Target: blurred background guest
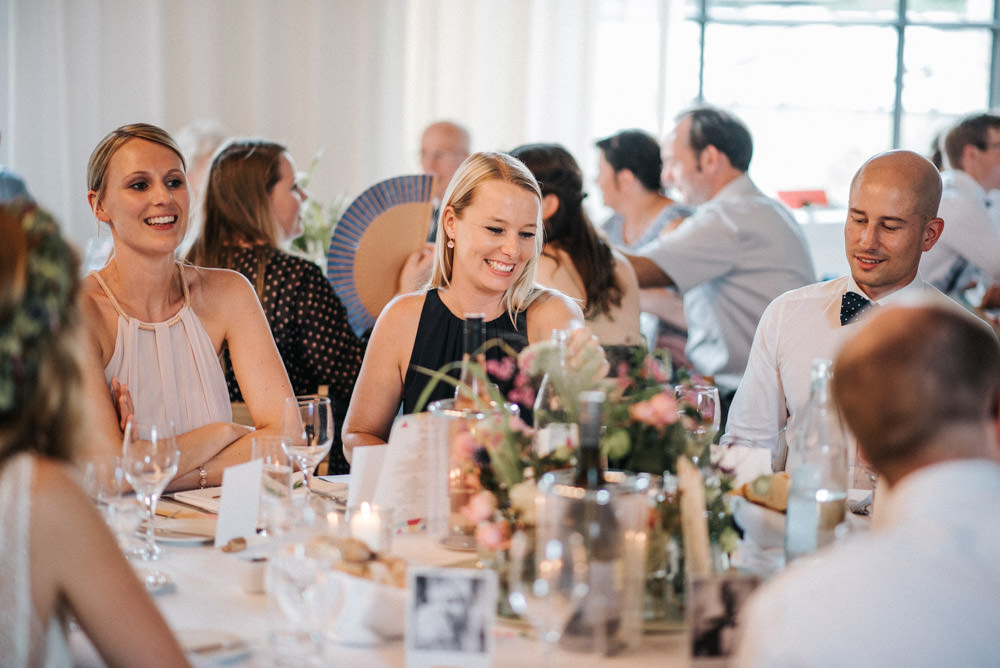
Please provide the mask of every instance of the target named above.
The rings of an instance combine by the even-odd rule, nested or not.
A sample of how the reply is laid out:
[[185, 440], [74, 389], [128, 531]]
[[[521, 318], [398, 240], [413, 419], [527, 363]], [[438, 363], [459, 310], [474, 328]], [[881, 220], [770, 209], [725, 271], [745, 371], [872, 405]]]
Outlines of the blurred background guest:
[[73, 250], [60, 238], [56, 221], [27, 202], [0, 207], [0, 331], [0, 463], [0, 568], [5, 578], [0, 593], [0, 655], [8, 666], [72, 666], [67, 633], [71, 618], [84, 630], [107, 665], [187, 666], [187, 660], [161, 615], [120, 551], [116, 541], [95, 508], [68, 471], [69, 461], [80, 456], [81, 439], [92, 434], [86, 427], [82, 373], [79, 360], [80, 316], [77, 302], [79, 262]]
[[801, 560], [759, 589], [746, 609], [743, 640], [736, 666], [995, 666], [1000, 649], [1000, 571], [995, 563], [1000, 544], [1000, 469], [997, 438], [1000, 385], [1000, 349], [995, 335], [974, 317], [958, 309], [935, 307], [881, 307], [836, 356], [831, 393], [867, 459], [880, 475], [874, 528]]
[[538, 263], [536, 280], [541, 285], [559, 290], [581, 303], [588, 326], [606, 349], [610, 345], [633, 346], [641, 343], [639, 324], [639, 290], [634, 271], [625, 256], [611, 247], [594, 228], [584, 210], [583, 176], [576, 161], [563, 147], [556, 144], [527, 144], [514, 149], [510, 154], [524, 163], [539, 183], [542, 194], [542, 214], [544, 230], [544, 245]]
[[[930, 283], [951, 297], [978, 305], [987, 287], [1000, 281], [1000, 228], [991, 217], [989, 191], [1000, 188], [1000, 116], [985, 113], [968, 116], [948, 130], [943, 142], [949, 168], [942, 172], [944, 188], [938, 213], [945, 223], [940, 242], [926, 253], [920, 264], [921, 272]], [[979, 287], [975, 299], [966, 299], [967, 291], [972, 287]]]
[[803, 232], [786, 207], [763, 193], [747, 175], [753, 152], [753, 139], [742, 121], [725, 110], [709, 107], [698, 107], [682, 113], [663, 146], [664, 165], [670, 181], [682, 194], [686, 203], [699, 208], [675, 230], [642, 247], [635, 255], [629, 255], [641, 286], [676, 286], [683, 296], [685, 312], [689, 327], [686, 354], [696, 372], [712, 377], [720, 390], [724, 414], [745, 369], [756, 325], [766, 306], [779, 294], [812, 282], [816, 276]]
[[[635, 251], [676, 228], [684, 218], [691, 214], [694, 209], [676, 202], [665, 194], [661, 179], [664, 172], [659, 142], [651, 135], [637, 128], [619, 132], [596, 142], [600, 153], [596, 183], [601, 191], [603, 202], [615, 212], [600, 228], [613, 246], [630, 251]], [[669, 349], [675, 366], [686, 368], [690, 367], [684, 352], [687, 336], [687, 326], [682, 299], [675, 288], [661, 287], [645, 287], [640, 290], [640, 309], [644, 314], [642, 329], [652, 347]]]
[[[372, 333], [344, 427], [344, 447], [348, 457], [355, 447], [385, 443], [401, 403], [405, 413], [412, 413], [430, 378], [414, 369], [415, 365], [436, 370], [463, 357], [462, 335], [464, 314], [482, 313], [486, 322], [486, 340], [502, 338], [517, 351], [529, 343], [549, 340], [554, 329], [583, 329], [585, 319], [579, 306], [563, 294], [536, 285], [536, 269], [542, 247], [541, 190], [531, 173], [519, 160], [500, 153], [473, 153], [455, 174], [442, 202], [441, 229], [435, 244], [433, 272], [428, 290], [396, 297], [380, 314]], [[596, 346], [596, 338], [585, 329], [575, 335], [575, 347]], [[439, 382], [430, 400], [453, 397], [453, 386]]]
[[468, 130], [462, 126], [451, 121], [438, 121], [429, 125], [422, 134], [420, 155], [421, 165], [424, 173], [436, 176], [432, 196], [436, 209], [440, 204], [443, 196], [456, 170], [469, 155], [471, 142]]
[[83, 305], [91, 338], [84, 371], [97, 431], [94, 441], [107, 452], [120, 452], [123, 427], [130, 414], [149, 422], [173, 421], [181, 454], [178, 476], [170, 484], [175, 489], [220, 484], [224, 468], [249, 459], [251, 428], [233, 423], [231, 405], [219, 354], [227, 347], [234, 371], [258, 434], [279, 432], [282, 403], [293, 393], [258, 298], [248, 281], [237, 272], [186, 266], [174, 258], [188, 226], [189, 196], [183, 155], [170, 135], [154, 125], [132, 124], [113, 130], [94, 149], [87, 167], [88, 200], [97, 219], [110, 225], [115, 251], [105, 267], [88, 275], [83, 284]]
[[[349, 326], [345, 309], [318, 265], [280, 249], [301, 232], [300, 209], [307, 195], [296, 182], [295, 163], [283, 145], [259, 139], [234, 139], [224, 145], [217, 153], [210, 170], [205, 193], [203, 229], [188, 258], [195, 265], [239, 270], [252, 284], [262, 305], [294, 392], [298, 395], [314, 394], [324, 385], [333, 399], [337, 423], [341, 425], [362, 360], [362, 345]], [[244, 401], [228, 350], [222, 357], [231, 400]], [[348, 472], [337, 435], [331, 461], [339, 474]]]

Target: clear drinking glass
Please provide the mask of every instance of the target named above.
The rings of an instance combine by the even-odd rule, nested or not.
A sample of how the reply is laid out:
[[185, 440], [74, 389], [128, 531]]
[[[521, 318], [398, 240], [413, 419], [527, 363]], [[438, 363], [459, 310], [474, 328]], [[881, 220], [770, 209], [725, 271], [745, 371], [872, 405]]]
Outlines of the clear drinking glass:
[[159, 559], [166, 553], [156, 542], [154, 525], [156, 504], [161, 494], [178, 471], [179, 453], [173, 424], [170, 420], [162, 423], [147, 423], [130, 420], [126, 427], [123, 444], [122, 465], [126, 479], [135, 491], [137, 496], [145, 506], [147, 516], [145, 548], [141, 555], [143, 559]]
[[282, 418], [282, 433], [287, 439], [285, 447], [290, 457], [293, 458], [303, 473], [308, 494], [319, 494], [310, 485], [315, 468], [328, 456], [334, 435], [334, 429], [331, 403], [329, 397], [310, 396], [286, 397]]
[[674, 390], [676, 399], [686, 404], [695, 410], [693, 428], [688, 428], [689, 442], [688, 454], [696, 464], [703, 459], [702, 464], [707, 463], [706, 457], [710, 446], [715, 440], [721, 425], [721, 409], [719, 392], [717, 387], [712, 385], [675, 385]]
[[540, 544], [532, 544], [534, 539], [522, 530], [512, 536], [508, 577], [509, 592], [508, 597], [512, 609], [535, 627], [542, 647], [541, 665], [551, 665], [552, 651], [563, 630], [583, 601], [588, 589], [587, 558], [583, 538], [578, 532], [571, 533], [564, 538], [551, 538]]
[[263, 535], [272, 535], [278, 532], [280, 527], [288, 523], [288, 515], [292, 497], [292, 484], [293, 464], [287, 450], [288, 440], [285, 436], [254, 436], [251, 442], [252, 448], [251, 459], [262, 459], [262, 471], [258, 520]]
[[283, 548], [269, 560], [267, 576], [269, 644], [271, 651], [272, 666], [318, 666], [329, 665], [328, 655], [332, 634], [331, 626], [339, 613], [342, 602], [342, 582], [334, 571], [332, 565], [339, 557], [339, 552], [320, 549], [317, 545], [292, 544]]

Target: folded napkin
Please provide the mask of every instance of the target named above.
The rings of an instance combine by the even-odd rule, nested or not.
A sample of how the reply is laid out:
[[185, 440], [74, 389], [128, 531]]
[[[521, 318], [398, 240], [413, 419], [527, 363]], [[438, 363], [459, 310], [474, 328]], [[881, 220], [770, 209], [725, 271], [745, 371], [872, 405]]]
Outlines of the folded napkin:
[[219, 510], [222, 490], [221, 487], [205, 487], [207, 488], [183, 491], [174, 493], [171, 497], [186, 504], [200, 508], [214, 514], [218, 514]]
[[214, 538], [216, 530], [217, 520], [213, 518], [182, 518], [176, 519], [157, 517], [154, 523], [154, 531], [158, 537], [182, 539], [186, 537], [195, 538]]

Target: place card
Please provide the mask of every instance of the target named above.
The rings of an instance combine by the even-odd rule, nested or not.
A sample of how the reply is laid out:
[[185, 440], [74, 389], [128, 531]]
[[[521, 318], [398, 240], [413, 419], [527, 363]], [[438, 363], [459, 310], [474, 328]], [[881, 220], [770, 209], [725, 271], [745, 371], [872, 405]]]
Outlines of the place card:
[[488, 569], [411, 567], [408, 571], [405, 641], [406, 668], [429, 668], [443, 666], [461, 666], [469, 668], [486, 668], [493, 665], [494, 640], [492, 630], [495, 619], [497, 592], [497, 573]]
[[228, 467], [224, 470], [219, 507], [219, 515], [214, 544], [218, 548], [235, 538], [249, 538], [256, 535], [263, 460], [257, 459], [245, 463]]
[[373, 501], [377, 484], [381, 475], [388, 445], [376, 445], [372, 446], [355, 447], [352, 453], [351, 470], [348, 486], [347, 506], [360, 506], [361, 503]]
[[445, 422], [428, 412], [397, 417], [391, 431], [389, 441], [373, 498], [373, 504], [394, 509], [397, 526], [424, 527], [430, 531], [443, 533], [446, 529], [448, 513], [448, 443]]

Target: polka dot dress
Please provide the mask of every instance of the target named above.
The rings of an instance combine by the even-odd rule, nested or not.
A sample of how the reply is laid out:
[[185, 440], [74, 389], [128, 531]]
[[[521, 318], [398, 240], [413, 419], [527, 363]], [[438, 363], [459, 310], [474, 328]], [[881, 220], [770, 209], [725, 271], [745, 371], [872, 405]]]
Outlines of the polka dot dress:
[[[296, 395], [315, 393], [320, 385], [328, 385], [330, 394], [334, 400], [337, 424], [337, 436], [331, 454], [331, 465], [336, 455], [342, 460], [339, 429], [362, 362], [363, 346], [348, 324], [346, 311], [320, 268], [312, 262], [273, 248], [263, 251], [268, 252], [261, 301], [277, 347]], [[238, 270], [256, 287], [258, 264], [255, 248], [241, 248], [233, 252], [231, 268]], [[234, 402], [243, 400], [227, 350], [224, 355], [223, 362], [231, 398]], [[345, 460], [334, 468], [346, 468]]]

